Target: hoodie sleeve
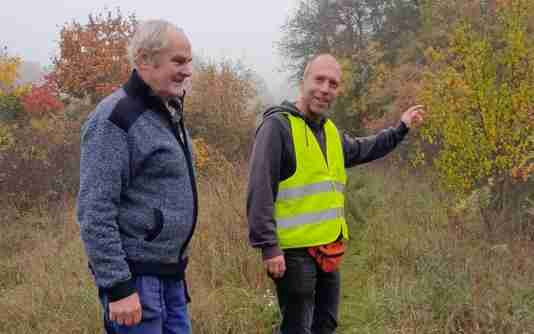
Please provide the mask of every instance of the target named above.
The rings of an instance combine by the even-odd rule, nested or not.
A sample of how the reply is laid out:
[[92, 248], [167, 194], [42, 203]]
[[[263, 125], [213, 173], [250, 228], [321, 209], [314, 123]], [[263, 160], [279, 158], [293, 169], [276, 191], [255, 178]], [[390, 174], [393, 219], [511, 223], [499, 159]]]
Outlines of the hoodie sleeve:
[[345, 160], [345, 167], [349, 168], [359, 164], [366, 163], [383, 157], [392, 151], [404, 138], [410, 129], [402, 122], [397, 128], [390, 128], [383, 130], [376, 135], [360, 138], [356, 138], [352, 137], [347, 134], [343, 134], [342, 138], [342, 142]]
[[125, 132], [107, 119], [103, 120], [90, 119], [83, 128], [81, 141], [80, 178], [80, 187], [77, 206], [77, 214], [81, 235], [90, 264], [98, 286], [106, 291], [111, 301], [119, 300], [130, 295], [136, 291], [122, 245], [117, 221], [121, 190], [128, 181], [129, 169], [129, 154]]
[[276, 232], [276, 222], [274, 218], [274, 203], [279, 185], [284, 143], [279, 120], [275, 117], [268, 117], [258, 129], [252, 151], [247, 196], [247, 215], [249, 227], [249, 237], [252, 247], [260, 248], [264, 259], [268, 259], [283, 254], [279, 247]]

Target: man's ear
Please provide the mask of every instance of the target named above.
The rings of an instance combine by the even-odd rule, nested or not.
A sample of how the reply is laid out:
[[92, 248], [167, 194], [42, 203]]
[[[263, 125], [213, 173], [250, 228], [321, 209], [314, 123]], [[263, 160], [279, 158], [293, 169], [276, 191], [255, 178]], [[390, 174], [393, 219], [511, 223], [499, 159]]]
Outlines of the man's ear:
[[303, 92], [304, 88], [303, 87], [303, 82], [302, 80], [299, 84], [298, 89], [298, 93], [296, 99], [297, 102], [302, 102], [303, 96], [304, 95]]
[[339, 97], [340, 96], [344, 95], [345, 93], [346, 88], [343, 82], [340, 82], [336, 93], [337, 93]]
[[141, 70], [145, 70], [150, 67], [152, 66], [152, 61], [148, 54], [145, 52], [144, 52], [141, 50], [138, 55], [136, 61], [137, 67]]
[[302, 96], [303, 95], [304, 87], [303, 88], [304, 84], [304, 82], [305, 81], [301, 80], [298, 85], [298, 88], [299, 96]]

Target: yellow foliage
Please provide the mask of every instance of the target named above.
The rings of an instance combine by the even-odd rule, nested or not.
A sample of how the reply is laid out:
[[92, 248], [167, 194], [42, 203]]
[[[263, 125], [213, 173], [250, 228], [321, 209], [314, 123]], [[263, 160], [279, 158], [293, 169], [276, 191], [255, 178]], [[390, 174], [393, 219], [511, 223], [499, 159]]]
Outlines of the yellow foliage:
[[[459, 25], [450, 36], [448, 47], [441, 50], [428, 49], [426, 55], [429, 63], [419, 97], [428, 110], [427, 121], [421, 132], [423, 139], [431, 143], [440, 143], [441, 149], [434, 162], [446, 187], [458, 193], [468, 193], [476, 187], [486, 183], [491, 179], [501, 179], [511, 174], [514, 168], [517, 168], [529, 153], [534, 151], [534, 143], [527, 139], [534, 131], [534, 124], [529, 120], [531, 111], [534, 107], [534, 61], [534, 41], [527, 33], [528, 16], [523, 12], [513, 11], [501, 11], [496, 25], [490, 33], [477, 31], [475, 27], [465, 22]], [[511, 7], [523, 2], [523, 0], [509, 0]], [[523, 168], [521, 173], [533, 173], [534, 169]]]
[[65, 144], [66, 138], [66, 120], [61, 116], [51, 116], [47, 117], [38, 117], [40, 118], [32, 117], [30, 120], [30, 126], [35, 132], [48, 138], [48, 146], [60, 145]]
[[17, 97], [21, 97], [27, 94], [31, 91], [32, 87], [32, 85], [30, 84], [24, 84], [14, 87], [12, 94]]
[[251, 132], [254, 125], [255, 113], [253, 101], [257, 98], [256, 86], [250, 71], [242, 65], [231, 61], [224, 60], [220, 62], [200, 62], [196, 64], [192, 80], [193, 86], [185, 101], [185, 107], [188, 117], [188, 124], [194, 124], [196, 137], [200, 137], [213, 149], [219, 151], [231, 160], [243, 158], [246, 154]]
[[46, 132], [48, 129], [49, 124], [48, 123], [47, 119], [43, 119], [33, 118], [30, 121], [30, 126], [31, 126], [33, 130], [40, 132]]
[[15, 83], [18, 76], [18, 69], [21, 63], [21, 59], [17, 57], [12, 57], [5, 55], [0, 55], [0, 94], [5, 94], [10, 93], [13, 88], [14, 90]]
[[[19, 57], [9, 56], [5, 50], [0, 50], [0, 112], [4, 114], [8, 114], [12, 115], [17, 113], [22, 107], [20, 100], [21, 97], [30, 91], [32, 85], [18, 85], [17, 82], [19, 66], [23, 62]], [[2, 120], [4, 117], [2, 114]]]
[[353, 89], [354, 77], [353, 65], [350, 59], [346, 58], [340, 58], [338, 61], [342, 69], [342, 82], [340, 92], [341, 95], [347, 94], [349, 92]]
[[216, 147], [214, 145], [210, 145], [204, 138], [198, 138], [193, 139], [193, 148], [195, 156], [195, 166], [200, 175], [217, 175], [221, 173], [232, 164], [225, 156], [224, 152], [220, 150]]
[[195, 138], [197, 139], [193, 139], [193, 147], [195, 154], [195, 160], [196, 168], [199, 170], [203, 170], [206, 166], [209, 161], [209, 147], [208, 145], [203, 138]]
[[15, 143], [15, 139], [7, 125], [0, 124], [0, 152], [6, 150], [10, 149]]

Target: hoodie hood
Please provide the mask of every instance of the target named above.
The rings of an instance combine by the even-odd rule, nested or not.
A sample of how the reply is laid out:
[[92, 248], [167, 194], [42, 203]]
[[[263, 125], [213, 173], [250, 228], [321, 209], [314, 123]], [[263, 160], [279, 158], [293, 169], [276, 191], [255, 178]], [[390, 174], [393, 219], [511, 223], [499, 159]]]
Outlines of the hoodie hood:
[[263, 121], [267, 118], [272, 116], [277, 113], [287, 112], [297, 117], [304, 119], [307, 124], [314, 130], [320, 129], [324, 124], [327, 118], [325, 117], [321, 118], [319, 122], [315, 121], [315, 122], [308, 118], [300, 112], [297, 108], [295, 103], [287, 101], [283, 101], [281, 105], [271, 107], [266, 110], [263, 115]]
[[296, 107], [295, 104], [288, 101], [283, 101], [282, 104], [268, 108], [264, 113], [263, 115], [263, 119], [265, 119], [277, 113], [287, 112], [297, 117], [299, 117], [303, 118], [303, 116], [300, 112]]

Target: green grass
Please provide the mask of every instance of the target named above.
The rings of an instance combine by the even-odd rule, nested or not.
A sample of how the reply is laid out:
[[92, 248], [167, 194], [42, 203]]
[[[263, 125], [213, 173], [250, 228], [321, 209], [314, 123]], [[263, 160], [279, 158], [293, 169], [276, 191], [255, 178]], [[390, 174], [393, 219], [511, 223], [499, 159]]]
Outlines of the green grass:
[[408, 175], [395, 172], [378, 172], [365, 169], [353, 172], [348, 199], [351, 214], [349, 220], [352, 236], [342, 270], [342, 302], [339, 333], [534, 333], [534, 306], [532, 281], [534, 269], [531, 265], [534, 248], [531, 243], [517, 236], [505, 236], [490, 243], [484, 236], [482, 223], [475, 217], [466, 217], [459, 221], [452, 221], [447, 214], [447, 200], [427, 185]]

